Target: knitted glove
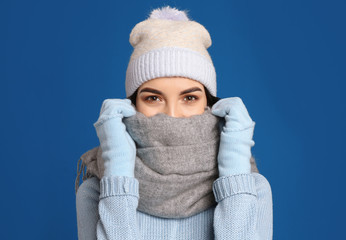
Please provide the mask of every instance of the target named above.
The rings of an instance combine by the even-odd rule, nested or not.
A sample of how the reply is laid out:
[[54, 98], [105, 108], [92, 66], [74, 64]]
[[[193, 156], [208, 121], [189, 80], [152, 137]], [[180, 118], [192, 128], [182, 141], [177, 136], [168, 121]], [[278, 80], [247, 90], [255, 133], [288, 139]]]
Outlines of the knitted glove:
[[126, 130], [126, 127], [122, 121], [122, 117], [129, 117], [136, 114], [135, 108], [131, 105], [131, 101], [128, 99], [105, 99], [101, 108], [99, 119], [93, 124], [97, 133], [102, 151], [102, 157], [104, 161], [104, 176], [125, 176], [134, 177], [134, 172], [136, 153], [136, 146], [133, 140]]
[[221, 132], [218, 156], [218, 167], [220, 176], [226, 176], [244, 173], [251, 173], [251, 165], [250, 161], [251, 155], [251, 148], [256, 143], [252, 140], [255, 123], [250, 117], [246, 108], [242, 101], [239, 97], [233, 97], [220, 100], [214, 104], [211, 110], [214, 115], [225, 118], [225, 124]]

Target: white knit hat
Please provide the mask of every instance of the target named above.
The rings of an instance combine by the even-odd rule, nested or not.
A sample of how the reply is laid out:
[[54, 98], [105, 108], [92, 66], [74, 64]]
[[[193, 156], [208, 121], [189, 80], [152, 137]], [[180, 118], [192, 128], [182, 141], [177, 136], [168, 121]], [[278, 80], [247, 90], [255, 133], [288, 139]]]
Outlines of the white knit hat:
[[211, 45], [211, 38], [208, 31], [200, 24], [194, 21], [190, 20], [185, 12], [167, 6], [160, 9], [156, 9], [151, 12], [149, 18], [139, 23], [132, 29], [129, 40], [134, 49], [127, 68], [125, 85], [126, 91], [126, 97], [130, 96], [145, 82], [158, 77], [186, 77], [200, 82], [208, 89], [212, 96], [216, 96], [216, 72], [211, 58], [207, 50]]

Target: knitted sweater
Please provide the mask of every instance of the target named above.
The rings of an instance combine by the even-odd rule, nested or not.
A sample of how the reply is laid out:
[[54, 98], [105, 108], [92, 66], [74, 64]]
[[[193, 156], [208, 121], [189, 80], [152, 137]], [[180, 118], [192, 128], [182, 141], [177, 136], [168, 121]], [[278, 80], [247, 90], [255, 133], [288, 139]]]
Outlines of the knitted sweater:
[[88, 178], [80, 185], [76, 197], [77, 220], [79, 240], [95, 239], [114, 240], [163, 240], [167, 239], [192, 240], [211, 240], [215, 239], [240, 240], [244, 239], [253, 240], [271, 240], [273, 236], [273, 213], [272, 194], [270, 185], [266, 178], [259, 173], [253, 172], [249, 174], [241, 174], [229, 176], [222, 176], [215, 180], [212, 187], [217, 205], [190, 217], [178, 219], [161, 218], [137, 211], [139, 196], [139, 181], [134, 177], [105, 176], [100, 180], [96, 177]]

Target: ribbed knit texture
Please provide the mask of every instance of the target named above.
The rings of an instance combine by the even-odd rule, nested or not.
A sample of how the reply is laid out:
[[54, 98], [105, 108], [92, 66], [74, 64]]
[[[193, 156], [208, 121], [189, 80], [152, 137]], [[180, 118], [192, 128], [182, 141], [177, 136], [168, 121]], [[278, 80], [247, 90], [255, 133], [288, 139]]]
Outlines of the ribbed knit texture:
[[208, 31], [204, 26], [197, 22], [189, 19], [185, 12], [168, 6], [167, 7], [155, 9], [151, 12], [149, 18], [136, 24], [130, 34], [129, 42], [133, 47], [133, 51], [131, 55], [126, 74], [125, 84], [126, 92], [126, 97], [131, 96], [144, 82], [161, 77], [186, 77], [201, 82], [209, 91], [214, 96], [216, 96], [216, 72], [210, 55], [207, 49], [212, 45], [211, 37]]
[[161, 48], [155, 49], [144, 54], [129, 63], [126, 73], [126, 79], [125, 83], [126, 95], [127, 97], [131, 96], [133, 92], [146, 81], [160, 77], [166, 77], [183, 76], [198, 81], [204, 85], [214, 97], [217, 93], [216, 78], [216, 73], [213, 64], [204, 56], [200, 53], [187, 48], [177, 47], [163, 47]]
[[137, 211], [138, 201], [138, 179], [131, 177], [104, 177], [100, 180], [95, 177], [85, 180], [78, 189], [76, 200], [78, 233], [79, 240], [103, 239], [114, 240], [124, 240], [128, 239], [135, 240], [163, 240], [167, 239], [192, 240], [210, 240], [215, 239], [240, 240], [244, 239], [259, 240], [268, 240], [273, 238], [273, 215], [272, 194], [270, 184], [264, 176], [258, 173], [251, 173], [219, 177], [213, 184], [214, 195], [218, 203], [216, 207], [212, 207], [191, 217], [179, 219], [160, 218]]

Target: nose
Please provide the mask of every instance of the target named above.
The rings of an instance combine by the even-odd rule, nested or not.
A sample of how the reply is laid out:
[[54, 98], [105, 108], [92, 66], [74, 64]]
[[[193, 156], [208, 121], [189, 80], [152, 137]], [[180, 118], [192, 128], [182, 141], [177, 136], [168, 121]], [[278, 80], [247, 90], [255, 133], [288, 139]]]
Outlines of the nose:
[[166, 114], [172, 117], [184, 117], [183, 113], [179, 106], [178, 106], [175, 104], [167, 104], [165, 111], [165, 115]]

